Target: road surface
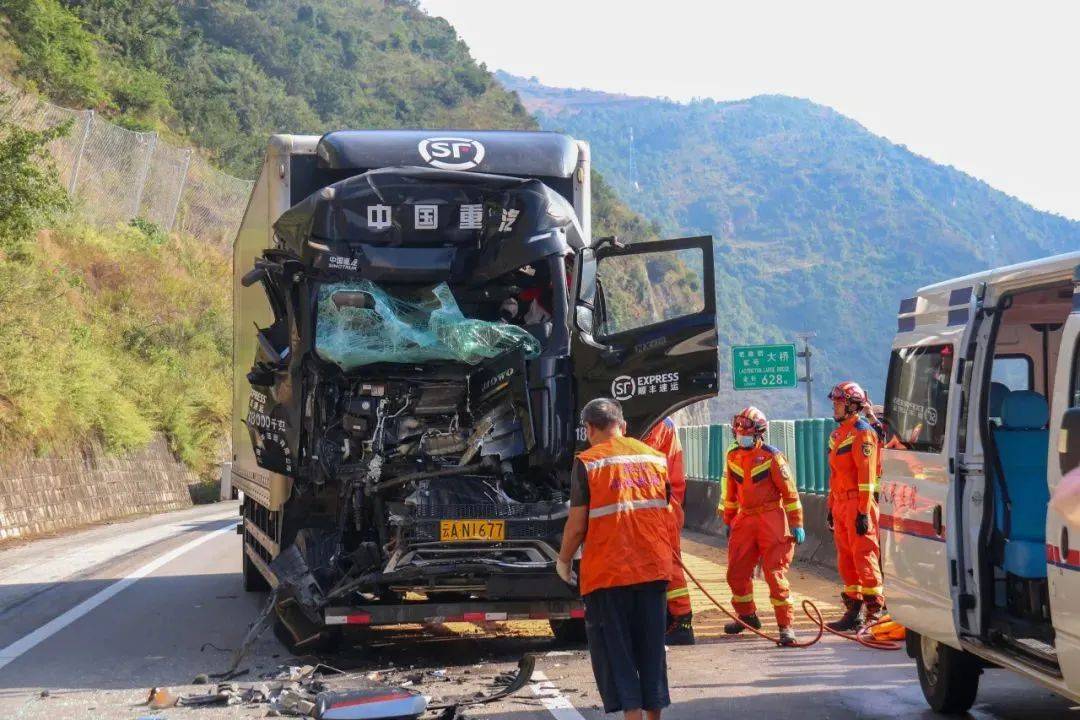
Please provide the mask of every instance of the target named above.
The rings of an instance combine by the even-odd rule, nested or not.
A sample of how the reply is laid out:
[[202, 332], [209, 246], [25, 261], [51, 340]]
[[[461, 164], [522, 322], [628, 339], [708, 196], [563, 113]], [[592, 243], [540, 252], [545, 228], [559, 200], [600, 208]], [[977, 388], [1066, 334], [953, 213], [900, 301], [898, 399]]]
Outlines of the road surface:
[[[0, 718], [250, 718], [266, 716], [266, 705], [150, 710], [143, 705], [150, 687], [166, 686], [181, 694], [206, 691], [190, 683], [196, 675], [226, 669], [229, 657], [266, 598], [242, 592], [240, 574], [240, 537], [235, 534], [237, 503], [223, 503], [106, 526], [0, 550]], [[775, 719], [929, 718], [912, 663], [903, 652], [873, 652], [833, 637], [807, 650], [781, 650], [750, 638], [723, 638], [723, 619], [695, 589], [699, 645], [670, 650], [668, 660], [673, 706], [664, 716], [673, 720], [753, 717]], [[465, 717], [519, 720], [594, 720], [602, 716], [586, 653], [579, 647], [557, 647], [543, 623], [499, 623], [486, 628], [455, 624], [433, 628], [407, 628], [374, 632], [366, 646], [326, 659], [351, 675], [330, 684], [345, 685], [374, 673], [391, 682], [409, 681], [435, 698], [467, 697], [490, 690], [497, 675], [513, 669], [522, 652], [536, 652], [541, 658], [531, 686], [512, 698], [469, 710]], [[1080, 720], [1080, 708], [1003, 670], [986, 673], [973, 717], [983, 720]], [[690, 534], [684, 547], [691, 568], [714, 594], [726, 601], [721, 554], [709, 538]], [[256, 643], [243, 665], [250, 673], [235, 680], [243, 685], [304, 661], [291, 657], [269, 632]], [[818, 571], [799, 567], [792, 575], [793, 588], [831, 612], [835, 584]]]

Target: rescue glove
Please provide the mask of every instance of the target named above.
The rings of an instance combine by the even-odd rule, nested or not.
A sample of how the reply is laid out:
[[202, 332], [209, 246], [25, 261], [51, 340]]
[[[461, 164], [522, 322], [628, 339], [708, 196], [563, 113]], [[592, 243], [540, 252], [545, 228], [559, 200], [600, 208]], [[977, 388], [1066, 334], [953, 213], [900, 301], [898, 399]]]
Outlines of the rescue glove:
[[834, 522], [833, 515], [831, 510], [829, 510], [827, 516], [826, 521], [827, 527], [830, 532], [834, 532]]
[[804, 543], [806, 537], [804, 528], [800, 527], [796, 527], [792, 529], [792, 533], [796, 544], [800, 545]]
[[858, 513], [856, 518], [855, 529], [857, 534], [861, 536], [866, 535], [869, 531], [869, 516], [865, 513]]
[[574, 576], [570, 563], [566, 562], [559, 558], [556, 562], [556, 571], [560, 578], [569, 585], [576, 586], [576, 579]]

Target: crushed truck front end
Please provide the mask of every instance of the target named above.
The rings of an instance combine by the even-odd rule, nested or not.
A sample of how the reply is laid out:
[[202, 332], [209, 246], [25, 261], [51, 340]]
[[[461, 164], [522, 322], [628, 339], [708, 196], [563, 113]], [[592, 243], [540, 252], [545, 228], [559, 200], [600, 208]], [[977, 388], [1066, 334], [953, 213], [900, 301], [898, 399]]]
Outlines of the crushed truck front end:
[[297, 643], [318, 633], [323, 625], [369, 625], [453, 619], [545, 618], [557, 622], [580, 617], [580, 601], [553, 571], [566, 513], [575, 421], [570, 377], [567, 273], [587, 241], [588, 157], [585, 145], [552, 133], [472, 133], [469, 140], [431, 138], [432, 133], [348, 132], [321, 137], [275, 136], [235, 245], [233, 485], [244, 492], [244, 576], [249, 590], [277, 586], [277, 613]]

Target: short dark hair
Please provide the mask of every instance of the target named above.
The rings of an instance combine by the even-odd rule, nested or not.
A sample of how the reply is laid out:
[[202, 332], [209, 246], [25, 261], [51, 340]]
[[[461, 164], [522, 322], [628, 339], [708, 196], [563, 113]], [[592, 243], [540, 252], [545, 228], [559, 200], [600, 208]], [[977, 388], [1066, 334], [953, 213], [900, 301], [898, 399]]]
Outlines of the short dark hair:
[[581, 424], [588, 424], [600, 430], [607, 430], [616, 425], [621, 425], [625, 422], [621, 406], [616, 400], [608, 398], [597, 398], [588, 402], [581, 411]]

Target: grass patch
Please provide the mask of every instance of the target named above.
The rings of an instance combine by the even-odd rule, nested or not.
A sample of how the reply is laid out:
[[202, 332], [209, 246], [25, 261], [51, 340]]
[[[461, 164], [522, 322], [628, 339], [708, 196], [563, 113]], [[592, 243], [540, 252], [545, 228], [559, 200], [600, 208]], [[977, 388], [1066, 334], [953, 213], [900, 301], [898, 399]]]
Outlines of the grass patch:
[[19, 258], [0, 257], [0, 311], [6, 319], [0, 326], [0, 445], [6, 449], [29, 448], [38, 453], [98, 436], [110, 451], [122, 451], [144, 446], [156, 430], [164, 433], [177, 457], [204, 477], [215, 476], [229, 414], [231, 347], [228, 256], [193, 239], [166, 235], [147, 225], [102, 231], [75, 222], [40, 232], [33, 246], [24, 246]]

